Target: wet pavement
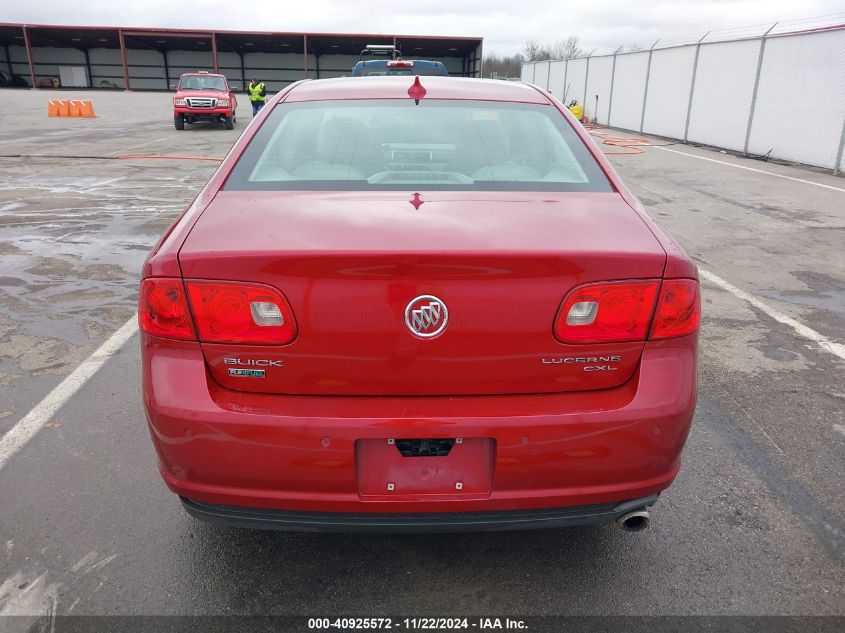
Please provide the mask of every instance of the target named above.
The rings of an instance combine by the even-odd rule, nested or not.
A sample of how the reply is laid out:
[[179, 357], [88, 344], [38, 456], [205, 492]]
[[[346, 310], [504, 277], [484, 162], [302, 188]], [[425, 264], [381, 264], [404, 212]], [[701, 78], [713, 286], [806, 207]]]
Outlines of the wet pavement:
[[18, 128], [0, 128], [0, 325], [0, 385], [5, 389], [0, 409], [0, 433], [5, 431], [95, 348], [134, 313], [139, 270], [152, 245], [203, 186], [216, 167], [217, 162], [150, 159], [124, 160], [111, 157], [126, 153], [223, 157], [247, 123], [240, 121], [233, 132], [206, 123], [180, 133], [173, 128], [168, 109], [169, 95], [158, 93], [98, 93], [93, 97], [97, 119], [47, 119], [46, 99], [75, 97], [74, 93], [35, 94], [6, 90], [1, 96], [22, 102], [43, 102], [43, 107], [23, 117]]
[[[731, 292], [704, 281], [699, 407], [680, 477], [654, 508], [652, 530], [630, 535], [614, 527], [484, 535], [343, 536], [266, 533], [218, 528], [192, 521], [160, 481], [140, 405], [137, 339], [135, 335], [0, 472], [0, 614], [412, 614], [845, 614], [845, 498], [841, 481], [845, 459], [845, 362]], [[89, 354], [133, 315], [139, 270], [148, 250], [214, 171], [215, 163], [202, 161], [120, 160], [111, 157], [129, 153], [223, 156], [248, 121], [240, 120], [234, 132], [207, 125], [177, 133], [171, 122], [167, 93], [93, 93], [98, 119], [77, 121], [46, 118], [47, 91], [5, 91], [0, 96], [17, 111], [16, 126], [0, 125], [0, 207], [0, 433], [7, 431]], [[791, 167], [751, 162], [702, 149], [676, 146], [612, 160], [652, 214], [670, 229], [702, 268], [837, 342], [845, 342], [845, 190], [845, 179]], [[693, 158], [702, 156], [828, 185], [829, 189]]]

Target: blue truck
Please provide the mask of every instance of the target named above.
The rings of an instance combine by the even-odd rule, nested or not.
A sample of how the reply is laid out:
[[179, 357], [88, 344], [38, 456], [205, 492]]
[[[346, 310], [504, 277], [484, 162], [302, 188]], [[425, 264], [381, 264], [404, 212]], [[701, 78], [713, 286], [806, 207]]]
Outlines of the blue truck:
[[[448, 72], [443, 62], [427, 60], [406, 60], [401, 58], [401, 53], [398, 48], [388, 45], [368, 45], [361, 53], [359, 60], [352, 70], [351, 76], [355, 77], [366, 76], [400, 76], [404, 75], [411, 76], [417, 75], [426, 76], [448, 76]], [[384, 59], [363, 59], [367, 56], [379, 56], [379, 54], [390, 58]]]

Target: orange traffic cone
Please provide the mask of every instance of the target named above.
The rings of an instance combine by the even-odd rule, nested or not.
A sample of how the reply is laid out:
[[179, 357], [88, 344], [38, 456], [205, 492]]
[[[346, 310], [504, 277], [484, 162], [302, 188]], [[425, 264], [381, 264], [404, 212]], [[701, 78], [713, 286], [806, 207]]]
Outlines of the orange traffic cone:
[[92, 102], [88, 100], [48, 100], [48, 117], [69, 117], [96, 118], [94, 111]]
[[80, 104], [80, 116], [86, 118], [93, 118], [97, 115], [95, 115], [92, 102], [89, 100], [84, 100], [79, 102]]

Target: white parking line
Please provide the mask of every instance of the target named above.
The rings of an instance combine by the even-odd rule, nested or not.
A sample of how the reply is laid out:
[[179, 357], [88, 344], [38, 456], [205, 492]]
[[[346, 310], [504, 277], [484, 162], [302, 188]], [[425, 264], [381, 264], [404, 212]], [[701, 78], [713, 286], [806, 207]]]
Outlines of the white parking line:
[[831, 185], [785, 175], [774, 172], [768, 171], [724, 161], [659, 146], [650, 146], [653, 148], [706, 161], [725, 165], [736, 168], [802, 183], [845, 193], [845, 189]]
[[707, 270], [699, 269], [699, 276], [742, 299], [777, 321], [789, 326], [800, 336], [816, 343], [824, 350], [845, 361], [845, 345], [832, 341], [826, 337], [796, 320], [772, 308], [755, 297], [733, 285]]
[[0, 439], [0, 469], [8, 459], [18, 451], [45, 425], [61, 406], [65, 404], [125, 343], [137, 330], [137, 317], [134, 316], [117, 331], [75, 369], [25, 416]]

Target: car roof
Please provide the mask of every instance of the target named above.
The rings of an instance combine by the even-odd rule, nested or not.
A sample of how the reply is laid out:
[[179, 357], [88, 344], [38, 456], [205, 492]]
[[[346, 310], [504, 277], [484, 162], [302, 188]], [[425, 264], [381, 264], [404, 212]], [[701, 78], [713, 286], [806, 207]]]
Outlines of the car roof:
[[[285, 97], [284, 102], [298, 102], [322, 100], [357, 99], [389, 99], [408, 98], [407, 92], [416, 78], [409, 76], [390, 77], [390, 76], [339, 78], [306, 81], [296, 85]], [[527, 84], [488, 79], [429, 76], [420, 77], [420, 84], [428, 91], [425, 98], [436, 99], [480, 100], [548, 104], [549, 100], [540, 92]]]
[[191, 76], [216, 77], [221, 77], [226, 78], [226, 76], [220, 73], [196, 72], [189, 72], [185, 73], [181, 73], [180, 77]]

